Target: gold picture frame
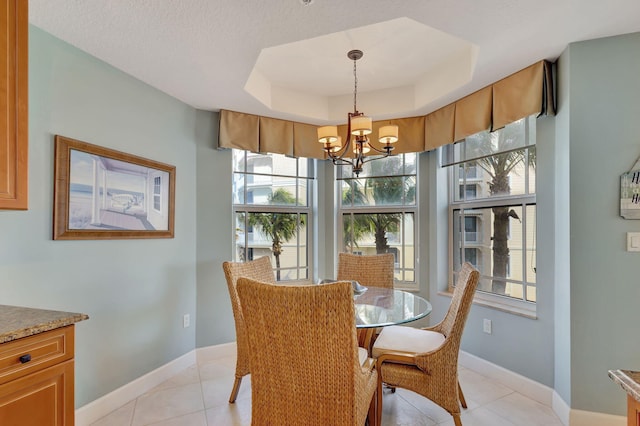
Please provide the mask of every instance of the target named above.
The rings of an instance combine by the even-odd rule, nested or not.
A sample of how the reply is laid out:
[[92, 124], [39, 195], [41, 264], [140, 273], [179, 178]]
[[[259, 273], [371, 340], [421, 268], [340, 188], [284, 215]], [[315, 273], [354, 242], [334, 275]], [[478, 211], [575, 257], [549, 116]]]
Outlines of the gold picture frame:
[[65, 137], [56, 134], [55, 140], [53, 231], [53, 240], [123, 239], [174, 238], [175, 190], [175, 167], [170, 165]]

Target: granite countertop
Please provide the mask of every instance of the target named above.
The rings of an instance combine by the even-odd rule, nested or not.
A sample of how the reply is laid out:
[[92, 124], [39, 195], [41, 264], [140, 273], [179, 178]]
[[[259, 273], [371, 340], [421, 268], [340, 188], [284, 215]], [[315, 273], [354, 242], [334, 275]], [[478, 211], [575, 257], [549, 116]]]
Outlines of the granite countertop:
[[57, 311], [5, 305], [0, 305], [0, 344], [21, 338], [37, 334], [76, 323], [89, 318], [87, 314]]
[[636, 400], [640, 402], [640, 371], [620, 370], [610, 370], [608, 373], [609, 377], [615, 382], [619, 384], [628, 394], [630, 396]]

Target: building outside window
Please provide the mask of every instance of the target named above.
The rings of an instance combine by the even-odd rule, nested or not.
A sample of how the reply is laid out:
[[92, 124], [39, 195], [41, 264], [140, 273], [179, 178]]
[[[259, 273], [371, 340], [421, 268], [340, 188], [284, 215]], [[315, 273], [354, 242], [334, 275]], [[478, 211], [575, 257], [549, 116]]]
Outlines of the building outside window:
[[368, 255], [384, 253], [395, 253], [395, 277], [397, 286], [417, 290], [417, 253], [415, 244], [417, 233], [416, 219], [418, 214], [418, 206], [416, 197], [418, 176], [416, 153], [398, 155], [366, 163], [358, 178], [353, 174], [350, 166], [337, 167], [337, 192], [339, 200], [338, 225], [338, 243], [339, 251]]
[[[484, 132], [467, 137], [464, 141], [443, 148], [443, 164], [450, 166], [449, 185], [450, 282], [453, 287], [462, 263], [468, 261], [480, 271], [481, 277], [478, 286], [478, 296], [487, 296], [488, 300], [511, 305], [518, 309], [535, 311], [536, 293], [536, 197], [535, 174], [536, 169], [535, 132], [535, 117], [530, 117], [518, 121], [492, 133]], [[473, 185], [477, 190], [469, 191], [469, 185]]]
[[292, 158], [277, 154], [259, 154], [233, 149], [233, 205], [235, 221], [235, 234], [234, 261], [252, 260], [264, 256], [270, 257], [278, 281], [310, 280], [310, 223], [312, 208], [310, 195], [313, 185], [313, 160]]

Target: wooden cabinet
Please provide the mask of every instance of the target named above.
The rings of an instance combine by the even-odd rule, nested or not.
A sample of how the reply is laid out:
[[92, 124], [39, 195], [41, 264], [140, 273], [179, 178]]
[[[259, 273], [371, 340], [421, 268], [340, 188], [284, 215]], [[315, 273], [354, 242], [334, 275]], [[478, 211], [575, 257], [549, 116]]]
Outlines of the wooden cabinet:
[[28, 0], [0, 0], [0, 209], [27, 209], [28, 201], [28, 87]]
[[640, 402], [635, 399], [630, 395], [628, 395], [628, 421], [627, 419], [628, 426], [640, 426]]
[[0, 424], [4, 426], [73, 426], [75, 413], [74, 402], [74, 324], [61, 328], [16, 340], [0, 345]]

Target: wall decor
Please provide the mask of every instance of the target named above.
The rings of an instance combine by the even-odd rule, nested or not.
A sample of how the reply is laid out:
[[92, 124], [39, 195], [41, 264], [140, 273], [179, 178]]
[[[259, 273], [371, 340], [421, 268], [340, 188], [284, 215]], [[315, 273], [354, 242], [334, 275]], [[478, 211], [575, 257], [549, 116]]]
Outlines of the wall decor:
[[175, 190], [175, 167], [151, 160], [61, 136], [56, 134], [55, 141], [53, 231], [53, 240], [111, 239], [174, 238]]
[[620, 192], [620, 215], [626, 219], [640, 219], [640, 159], [637, 161], [630, 171], [621, 175]]

